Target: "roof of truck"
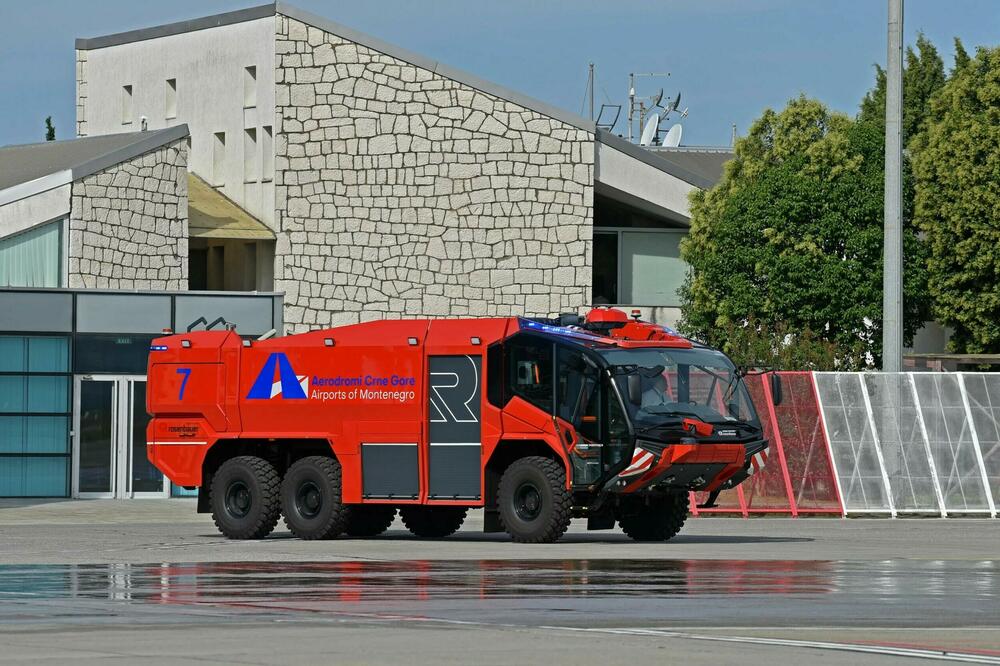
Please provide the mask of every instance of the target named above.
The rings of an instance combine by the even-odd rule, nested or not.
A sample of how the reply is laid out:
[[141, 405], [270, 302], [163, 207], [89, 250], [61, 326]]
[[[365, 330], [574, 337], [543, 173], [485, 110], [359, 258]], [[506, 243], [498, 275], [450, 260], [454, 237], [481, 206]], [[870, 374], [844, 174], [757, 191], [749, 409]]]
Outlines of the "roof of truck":
[[608, 336], [596, 332], [573, 326], [568, 327], [549, 324], [529, 319], [519, 318], [520, 330], [555, 336], [564, 341], [578, 344], [589, 348], [620, 349], [649, 348], [691, 348], [695, 346], [694, 342], [684, 337], [668, 334], [668, 339], [630, 339]]

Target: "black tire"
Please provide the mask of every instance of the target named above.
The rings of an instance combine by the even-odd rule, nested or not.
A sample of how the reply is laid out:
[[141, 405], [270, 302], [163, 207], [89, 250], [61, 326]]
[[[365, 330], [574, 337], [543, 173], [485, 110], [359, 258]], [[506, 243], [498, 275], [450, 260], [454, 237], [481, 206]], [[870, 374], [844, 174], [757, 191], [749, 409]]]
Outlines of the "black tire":
[[346, 526], [345, 531], [347, 535], [354, 537], [372, 537], [381, 534], [387, 530], [395, 518], [396, 508], [392, 506], [378, 505], [350, 505], [348, 509]]
[[281, 502], [285, 524], [294, 535], [304, 540], [333, 539], [345, 530], [348, 517], [348, 508], [342, 503], [341, 466], [336, 459], [323, 456], [311, 456], [300, 459], [290, 466], [281, 484]]
[[411, 533], [418, 537], [431, 538], [439, 538], [449, 536], [458, 530], [464, 522], [467, 514], [467, 507], [435, 506], [405, 506], [400, 508], [400, 514], [403, 523]]
[[643, 498], [637, 498], [620, 506], [618, 521], [624, 533], [635, 541], [648, 542], [669, 540], [677, 534], [685, 523], [688, 513], [688, 495], [685, 491], [651, 498], [647, 504]]
[[276, 525], [281, 511], [279, 499], [280, 478], [274, 466], [264, 459], [254, 456], [238, 456], [224, 462], [213, 475], [210, 488], [210, 504], [214, 522], [221, 533], [230, 539], [260, 539], [268, 535]]
[[567, 529], [571, 520], [572, 497], [566, 486], [566, 472], [559, 462], [545, 457], [532, 456], [518, 459], [506, 469], [500, 481], [498, 493], [499, 515], [504, 528], [515, 542], [526, 543], [550, 543], [558, 540]]

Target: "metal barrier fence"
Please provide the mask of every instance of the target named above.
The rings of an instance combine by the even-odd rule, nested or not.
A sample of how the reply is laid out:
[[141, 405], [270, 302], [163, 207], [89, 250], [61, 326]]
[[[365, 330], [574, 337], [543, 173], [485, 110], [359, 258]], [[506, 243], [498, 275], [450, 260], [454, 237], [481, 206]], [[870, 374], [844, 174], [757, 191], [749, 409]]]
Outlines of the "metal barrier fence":
[[771, 442], [767, 464], [763, 470], [735, 489], [723, 492], [719, 497], [716, 508], [699, 510], [696, 505], [707, 497], [700, 493], [692, 501], [692, 513], [738, 513], [746, 517], [751, 513], [785, 513], [794, 516], [802, 514], [844, 514], [833, 469], [811, 374], [807, 372], [782, 372], [783, 404], [774, 407], [766, 375], [747, 376], [747, 385], [762, 422], [765, 436]]
[[765, 376], [749, 376], [746, 381], [771, 445], [766, 469], [734, 490], [723, 492], [715, 509], [697, 509], [697, 503], [704, 501], [704, 493], [691, 494], [692, 514], [735, 513], [745, 516], [761, 513], [857, 515], [975, 515], [996, 517], [996, 506], [1000, 501], [1000, 375], [983, 373], [835, 373], [781, 372], [784, 401], [775, 408]]

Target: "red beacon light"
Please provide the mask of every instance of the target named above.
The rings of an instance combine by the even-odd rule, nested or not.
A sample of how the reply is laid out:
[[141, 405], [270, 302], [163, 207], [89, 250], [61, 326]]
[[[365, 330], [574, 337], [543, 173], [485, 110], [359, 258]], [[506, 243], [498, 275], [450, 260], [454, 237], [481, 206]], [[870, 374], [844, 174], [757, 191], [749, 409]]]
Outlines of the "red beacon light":
[[592, 325], [622, 325], [628, 323], [628, 316], [621, 310], [604, 306], [600, 306], [592, 309], [585, 317], [585, 323]]
[[641, 318], [642, 314], [640, 309], [632, 309], [631, 312], [631, 316], [635, 321], [639, 321]]

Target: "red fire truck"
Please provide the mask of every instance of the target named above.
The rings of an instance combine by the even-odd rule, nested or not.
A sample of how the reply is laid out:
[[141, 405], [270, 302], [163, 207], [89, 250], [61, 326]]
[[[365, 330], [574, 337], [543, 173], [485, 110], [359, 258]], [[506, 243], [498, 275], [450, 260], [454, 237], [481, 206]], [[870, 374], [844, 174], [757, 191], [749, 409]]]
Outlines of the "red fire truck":
[[398, 511], [406, 528], [422, 537], [444, 537], [459, 529], [469, 508], [484, 508], [484, 531], [505, 531], [518, 542], [551, 542], [563, 535], [573, 517], [586, 517], [588, 529], [611, 529], [617, 522], [633, 540], [666, 540], [678, 533], [688, 514], [688, 490], [709, 490], [709, 505], [722, 489], [733, 487], [763, 466], [768, 446], [740, 372], [724, 354], [616, 310], [603, 308], [568, 326], [565, 321], [512, 318], [377, 321], [264, 340], [245, 339], [232, 330], [194, 332], [160, 337], [152, 343], [148, 367], [148, 457], [173, 483], [198, 490], [198, 512], [211, 512], [220, 532], [233, 539], [262, 538], [272, 531], [282, 513], [290, 532], [303, 539], [377, 535], [388, 528]]

